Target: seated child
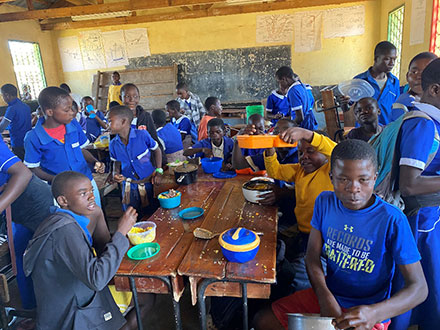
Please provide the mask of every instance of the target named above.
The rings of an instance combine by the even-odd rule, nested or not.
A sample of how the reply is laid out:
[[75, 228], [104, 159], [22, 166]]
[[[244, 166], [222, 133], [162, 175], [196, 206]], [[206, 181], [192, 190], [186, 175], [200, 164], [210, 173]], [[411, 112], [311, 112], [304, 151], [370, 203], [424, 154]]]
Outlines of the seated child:
[[284, 117], [290, 117], [290, 107], [287, 96], [287, 90], [278, 89], [280, 90], [272, 91], [272, 92], [267, 99], [266, 108], [267, 118], [271, 120], [273, 126], [275, 126], [278, 120]]
[[81, 99], [82, 115], [84, 117], [85, 123], [84, 127], [86, 135], [90, 142], [94, 142], [97, 138], [97, 137], [101, 135], [102, 129], [106, 130], [108, 126], [106, 120], [103, 113], [99, 110], [93, 109], [92, 113], [86, 108], [89, 106], [94, 107], [94, 101], [90, 96], [86, 96]]
[[[261, 313], [256, 317], [257, 329], [287, 329], [288, 318], [287, 313], [319, 313], [323, 316], [334, 317], [333, 325], [340, 330], [352, 327], [359, 329], [387, 329], [390, 323], [389, 319], [418, 305], [426, 299], [428, 290], [420, 263], [420, 255], [405, 216], [399, 209], [385, 202], [373, 193], [377, 172], [377, 157], [373, 148], [362, 140], [345, 140], [334, 148], [331, 158], [331, 173], [334, 192], [327, 191], [320, 194], [316, 200], [306, 258], [307, 268], [313, 288], [298, 292], [274, 302], [271, 309]], [[405, 276], [405, 287], [391, 297], [391, 282], [396, 264]], [[327, 275], [325, 277], [320, 258], [323, 254], [327, 261]]]
[[166, 113], [161, 110], [154, 110], [152, 113], [152, 117], [157, 129], [158, 138], [162, 144], [166, 154], [168, 162], [182, 161], [186, 159], [183, 155], [183, 146], [180, 133], [177, 128], [170, 123], [166, 124]]
[[110, 131], [117, 136], [111, 140], [109, 148], [111, 161], [115, 162], [113, 172], [110, 176], [113, 176], [113, 180], [123, 184], [123, 200], [122, 200], [124, 211], [130, 206], [135, 208], [138, 212], [140, 220], [145, 215], [151, 215], [157, 208], [157, 200], [153, 200], [153, 184], [159, 184], [164, 170], [160, 167], [154, 167], [150, 159], [152, 153], [159, 164], [162, 163], [162, 156], [157, 142], [153, 140], [148, 131], [132, 128], [133, 113], [127, 106], [116, 106], [111, 108], [108, 114], [108, 118], [110, 125]]
[[421, 83], [421, 77], [422, 73], [428, 64], [438, 57], [434, 53], [428, 52], [422, 52], [417, 55], [410, 61], [407, 74], [406, 75], [407, 83], [408, 81], [409, 90], [403, 93], [399, 96], [395, 102], [392, 107], [392, 120], [396, 120], [398, 118], [403, 114], [409, 110], [414, 109], [413, 103], [414, 101], [419, 102], [423, 94]]
[[363, 141], [368, 142], [372, 136], [382, 131], [383, 126], [379, 124], [378, 116], [380, 115], [380, 109], [378, 105], [377, 100], [371, 97], [365, 97], [356, 102], [353, 107], [357, 123], [361, 126], [351, 129], [346, 137], [349, 139], [358, 139]]
[[208, 138], [207, 125], [207, 124], [211, 119], [216, 118], [221, 118], [222, 108], [220, 101], [217, 97], [208, 97], [205, 101], [205, 108], [207, 109], [207, 113], [203, 116], [198, 127], [198, 141]]
[[32, 276], [37, 302], [37, 329], [86, 329], [92, 327], [96, 329], [120, 329], [125, 321], [110, 293], [107, 284], [114, 277], [129, 246], [128, 240], [125, 236], [135, 223], [137, 215], [133, 208], [129, 208], [120, 219], [117, 229], [111, 240], [107, 243], [104, 251], [98, 256], [93, 252], [91, 234], [87, 228], [89, 218], [97, 206], [95, 202], [92, 185], [88, 177], [80, 173], [72, 171], [67, 171], [57, 175], [52, 182], [52, 193], [60, 207], [52, 209], [52, 213], [38, 228], [29, 244], [24, 257], [24, 268], [27, 276]]
[[186, 148], [192, 145], [192, 141], [190, 131], [191, 133], [191, 122], [189, 118], [180, 112], [180, 106], [179, 102], [175, 100], [172, 100], [166, 103], [166, 110], [168, 113], [172, 124], [179, 130], [184, 148]]
[[208, 157], [218, 157], [224, 159], [223, 165], [224, 169], [232, 170], [232, 163], [231, 165], [232, 158], [232, 152], [234, 143], [231, 138], [225, 136], [225, 126], [223, 121], [219, 118], [213, 118], [208, 123], [208, 138], [198, 142], [191, 147], [184, 150], [184, 156], [193, 156], [203, 158]]
[[97, 160], [91, 153], [84, 149], [89, 143], [89, 141], [74, 118], [74, 112], [72, 108], [72, 99], [68, 92], [58, 87], [51, 86], [42, 90], [38, 98], [38, 101], [46, 118], [41, 118], [33, 129], [26, 134], [25, 141], [25, 155], [24, 164], [37, 176], [41, 179], [50, 183], [56, 174], [60, 173], [67, 170], [73, 170], [84, 174], [90, 179], [94, 188], [96, 203], [100, 206], [99, 190], [88, 166], [87, 162], [94, 163], [95, 170], [100, 173], [104, 173], [105, 165]]

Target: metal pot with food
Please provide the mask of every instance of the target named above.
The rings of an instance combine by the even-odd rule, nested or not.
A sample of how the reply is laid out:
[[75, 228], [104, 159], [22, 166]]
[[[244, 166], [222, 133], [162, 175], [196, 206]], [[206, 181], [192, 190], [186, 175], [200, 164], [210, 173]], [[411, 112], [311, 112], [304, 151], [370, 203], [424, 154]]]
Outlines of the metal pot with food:
[[184, 185], [189, 185], [187, 184], [195, 183], [197, 180], [197, 176], [198, 166], [194, 164], [186, 164], [184, 163], [183, 165], [179, 166], [174, 169], [174, 174], [176, 183]]

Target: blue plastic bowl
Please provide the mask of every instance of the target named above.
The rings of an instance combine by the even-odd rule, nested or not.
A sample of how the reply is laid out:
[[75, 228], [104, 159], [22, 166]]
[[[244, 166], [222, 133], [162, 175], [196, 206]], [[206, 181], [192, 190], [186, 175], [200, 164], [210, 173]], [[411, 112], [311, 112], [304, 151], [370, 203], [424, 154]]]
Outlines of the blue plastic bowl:
[[[171, 198], [158, 198], [159, 202], [161, 207], [165, 209], [170, 209], [178, 207], [181, 203], [181, 194], [179, 191], [179, 195]], [[164, 193], [160, 193], [158, 197], [162, 195]]]
[[210, 174], [219, 172], [222, 166], [223, 160], [223, 159], [218, 157], [214, 157], [212, 158], [202, 158], [201, 161], [202, 168], [205, 173]]
[[249, 251], [243, 252], [239, 252], [231, 251], [226, 249], [221, 246], [221, 249], [224, 256], [228, 261], [233, 262], [244, 263], [254, 259], [259, 250], [259, 246]]

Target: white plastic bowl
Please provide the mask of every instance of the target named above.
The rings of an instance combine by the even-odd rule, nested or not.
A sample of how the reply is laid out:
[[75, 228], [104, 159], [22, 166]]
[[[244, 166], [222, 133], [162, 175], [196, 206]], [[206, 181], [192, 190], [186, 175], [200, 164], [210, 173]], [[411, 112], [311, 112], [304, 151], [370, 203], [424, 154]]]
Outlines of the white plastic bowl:
[[[258, 204], [260, 200], [264, 199], [264, 195], [269, 193], [273, 191], [270, 187], [270, 189], [261, 191], [262, 190], [256, 190], [248, 189], [248, 188], [244, 186], [249, 182], [247, 182], [243, 184], [242, 189], [243, 195], [247, 201]], [[270, 186], [273, 184], [270, 182], [264, 182], [266, 183]], [[254, 181], [256, 180], [252, 180], [250, 181]]]
[[144, 232], [138, 233], [130, 233], [130, 231], [127, 235], [132, 245], [136, 245], [144, 243], [148, 243], [154, 241], [156, 234], [156, 225], [154, 222], [148, 221], [143, 221], [135, 224], [133, 227], [139, 227], [145, 229], [149, 227], [151, 227], [151, 229]]

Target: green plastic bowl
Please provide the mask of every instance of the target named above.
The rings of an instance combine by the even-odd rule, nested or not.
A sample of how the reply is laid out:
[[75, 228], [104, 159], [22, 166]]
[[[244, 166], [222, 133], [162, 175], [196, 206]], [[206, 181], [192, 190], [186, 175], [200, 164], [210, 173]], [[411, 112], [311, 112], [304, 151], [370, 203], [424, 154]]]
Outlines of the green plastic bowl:
[[151, 243], [144, 243], [137, 245], [133, 247], [128, 250], [127, 255], [130, 259], [135, 260], [142, 260], [150, 258], [156, 255], [160, 250], [160, 246], [159, 244], [154, 242], [149, 242]]

